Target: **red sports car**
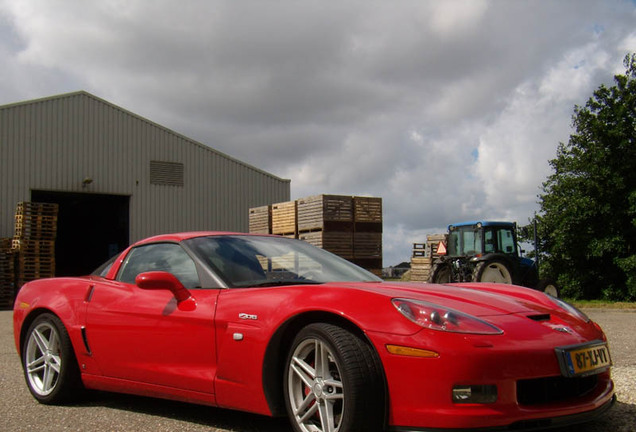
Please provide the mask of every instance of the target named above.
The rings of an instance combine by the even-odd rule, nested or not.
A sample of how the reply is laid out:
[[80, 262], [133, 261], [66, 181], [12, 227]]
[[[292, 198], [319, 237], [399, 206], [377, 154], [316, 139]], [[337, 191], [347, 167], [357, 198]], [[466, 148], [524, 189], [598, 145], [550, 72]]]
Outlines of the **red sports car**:
[[198, 232], [156, 236], [136, 243], [88, 277], [43, 279], [25, 284], [17, 296], [14, 311], [15, 344], [21, 357], [28, 389], [38, 401], [48, 404], [64, 403], [90, 389], [154, 396], [275, 416], [288, 415], [294, 429], [300, 432], [400, 431], [487, 428], [502, 430], [534, 429], [587, 421], [604, 412], [615, 401], [607, 340], [600, 327], [570, 305], [534, 290], [506, 285], [469, 283], [444, 285], [385, 282], [344, 260], [304, 242], [280, 237], [216, 232]]

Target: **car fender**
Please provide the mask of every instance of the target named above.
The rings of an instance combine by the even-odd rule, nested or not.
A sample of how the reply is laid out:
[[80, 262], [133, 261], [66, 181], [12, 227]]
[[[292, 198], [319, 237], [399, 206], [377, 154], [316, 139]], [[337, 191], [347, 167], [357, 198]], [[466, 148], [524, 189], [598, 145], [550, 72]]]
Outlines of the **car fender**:
[[[385, 293], [349, 288], [343, 283], [269, 288], [225, 289], [219, 296], [216, 319], [218, 367], [216, 384], [217, 400], [220, 406], [269, 414], [280, 413], [282, 395], [280, 385], [289, 348], [296, 333], [307, 324], [314, 322], [328, 322], [342, 326], [368, 340], [365, 333], [370, 330], [409, 335], [419, 332], [422, 328], [402, 317]], [[377, 312], [383, 307], [395, 310], [395, 314]]]

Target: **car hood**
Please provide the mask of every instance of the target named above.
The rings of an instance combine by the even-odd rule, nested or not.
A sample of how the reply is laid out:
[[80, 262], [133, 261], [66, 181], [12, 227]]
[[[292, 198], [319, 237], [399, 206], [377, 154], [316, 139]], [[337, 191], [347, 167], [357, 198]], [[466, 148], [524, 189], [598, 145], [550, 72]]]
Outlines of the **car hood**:
[[[350, 289], [358, 291], [365, 291], [365, 296], [377, 296], [386, 301], [368, 302], [378, 310], [391, 299], [398, 298], [429, 302], [439, 306], [453, 309], [482, 319], [502, 329], [510, 338], [527, 343], [537, 340], [551, 340], [555, 346], [581, 343], [586, 340], [605, 339], [601, 330], [584, 315], [562, 307], [546, 294], [532, 289], [510, 285], [485, 283], [463, 283], [442, 285], [422, 283], [377, 282], [375, 283], [352, 283], [326, 284], [337, 289]], [[389, 329], [396, 334], [404, 332], [387, 321], [378, 324], [377, 329]]]
[[501, 284], [480, 283], [450, 284], [443, 285], [422, 283], [380, 282], [376, 283], [349, 283], [327, 284], [373, 292], [377, 294], [392, 298], [403, 298], [424, 301], [447, 307], [480, 317], [515, 314], [523, 314], [528, 315], [554, 312], [556, 305], [543, 293], [527, 288]]

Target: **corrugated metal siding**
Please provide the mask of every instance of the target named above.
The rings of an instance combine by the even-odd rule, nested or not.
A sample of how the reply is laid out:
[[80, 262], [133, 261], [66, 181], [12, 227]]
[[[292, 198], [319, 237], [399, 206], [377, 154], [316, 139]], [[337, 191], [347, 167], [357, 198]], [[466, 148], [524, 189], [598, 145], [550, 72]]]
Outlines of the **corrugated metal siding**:
[[[45, 99], [0, 107], [0, 238], [13, 236], [14, 210], [17, 202], [30, 200], [31, 190], [41, 190], [130, 195], [130, 241], [158, 233], [188, 230], [222, 230], [247, 231], [249, 208], [290, 199], [290, 182], [243, 163], [84, 92], [79, 92]], [[183, 186], [150, 184], [150, 160], [183, 164]], [[89, 185], [82, 185], [85, 178], [93, 179]]]

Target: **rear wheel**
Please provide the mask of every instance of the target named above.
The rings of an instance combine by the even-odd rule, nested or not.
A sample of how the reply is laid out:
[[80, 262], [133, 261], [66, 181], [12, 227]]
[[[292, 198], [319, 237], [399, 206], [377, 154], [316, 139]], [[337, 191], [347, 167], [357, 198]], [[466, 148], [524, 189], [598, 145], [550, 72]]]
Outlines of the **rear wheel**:
[[439, 284], [452, 283], [452, 270], [449, 264], [445, 262], [436, 262], [433, 266], [429, 278], [429, 282]]
[[473, 272], [473, 282], [486, 282], [495, 283], [512, 284], [512, 274], [507, 264], [501, 260], [494, 260], [490, 261], [485, 261], [477, 264]]
[[31, 394], [40, 402], [46, 404], [58, 404], [70, 401], [82, 388], [79, 369], [68, 334], [62, 322], [55, 316], [51, 314], [42, 314], [34, 320], [27, 332], [22, 353], [22, 361], [26, 381]]
[[374, 351], [366, 342], [347, 330], [330, 324], [317, 323], [308, 325], [299, 332], [294, 341], [287, 360], [284, 384], [285, 403], [294, 430], [298, 432], [353, 432], [382, 431], [384, 423], [384, 388], [380, 364]]
[[560, 292], [556, 284], [552, 281], [548, 279], [544, 279], [539, 282], [536, 287], [537, 290], [545, 293], [553, 297], [558, 298], [560, 293]]

